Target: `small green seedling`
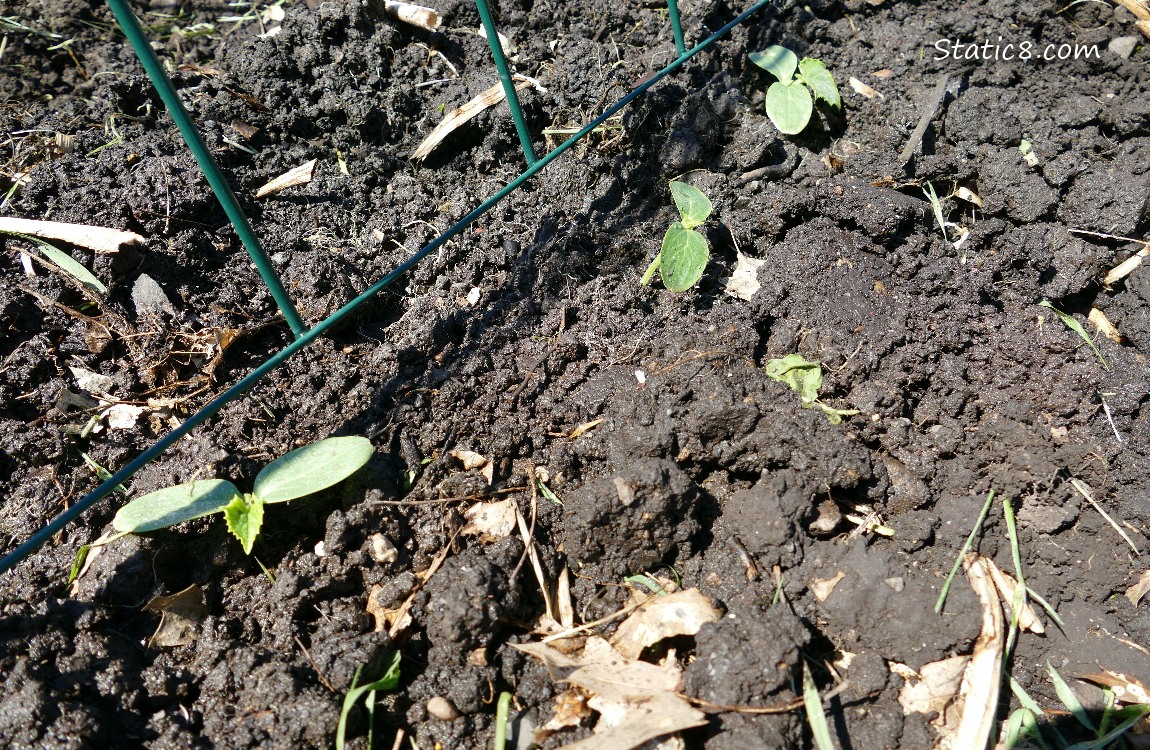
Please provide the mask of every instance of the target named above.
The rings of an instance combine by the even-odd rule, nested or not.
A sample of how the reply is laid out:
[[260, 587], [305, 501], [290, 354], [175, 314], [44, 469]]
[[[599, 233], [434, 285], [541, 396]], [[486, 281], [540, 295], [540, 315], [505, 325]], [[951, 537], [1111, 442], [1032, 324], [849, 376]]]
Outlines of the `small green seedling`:
[[349, 690], [344, 699], [339, 719], [335, 744], [337, 750], [344, 750], [345, 742], [347, 721], [351, 710], [363, 695], [367, 696], [365, 701], [369, 712], [369, 727], [368, 748], [372, 747], [372, 731], [374, 723], [374, 714], [375, 692], [394, 689], [399, 683], [400, 674], [401, 654], [397, 651], [392, 653], [390, 662], [387, 667], [383, 676], [378, 680], [362, 685], [357, 685], [363, 666], [357, 667]]
[[330, 438], [293, 450], [264, 467], [257, 475], [252, 493], [243, 494], [229, 481], [217, 479], [199, 480], [165, 488], [137, 498], [121, 508], [113, 519], [113, 528], [122, 533], [143, 533], [164, 528], [189, 520], [217, 513], [223, 513], [229, 529], [240, 540], [246, 554], [250, 554], [263, 522], [265, 504], [285, 502], [323, 490], [345, 479], [367, 463], [373, 451], [370, 441], [361, 436]]
[[806, 128], [811, 118], [815, 99], [821, 99], [834, 108], [841, 108], [841, 97], [833, 78], [822, 61], [814, 58], [804, 58], [800, 61], [793, 51], [778, 45], [773, 45], [762, 51], [750, 53], [749, 58], [754, 63], [779, 79], [768, 88], [765, 107], [768, 116], [780, 132], [789, 135], [796, 135]]
[[657, 269], [666, 288], [673, 292], [679, 293], [690, 289], [702, 276], [709, 259], [709, 245], [705, 237], [694, 228], [706, 222], [712, 211], [712, 205], [707, 196], [693, 186], [672, 180], [670, 187], [672, 197], [682, 220], [674, 223], [667, 229], [661, 249], [642, 277], [641, 286], [649, 284]]
[[1110, 368], [1092, 338], [1082, 325], [1072, 316], [1062, 311], [1055, 307], [1047, 300], [1043, 300], [1037, 305], [1051, 309], [1061, 320], [1068, 328], [1078, 334], [1092, 349], [1100, 361], [1104, 369], [1108, 371]]
[[772, 379], [785, 384], [800, 395], [804, 408], [817, 407], [823, 411], [831, 424], [840, 424], [843, 416], [857, 415], [859, 410], [846, 410], [836, 409], [818, 399], [818, 392], [822, 385], [823, 379], [821, 364], [816, 361], [809, 361], [797, 353], [767, 361], [766, 374]]

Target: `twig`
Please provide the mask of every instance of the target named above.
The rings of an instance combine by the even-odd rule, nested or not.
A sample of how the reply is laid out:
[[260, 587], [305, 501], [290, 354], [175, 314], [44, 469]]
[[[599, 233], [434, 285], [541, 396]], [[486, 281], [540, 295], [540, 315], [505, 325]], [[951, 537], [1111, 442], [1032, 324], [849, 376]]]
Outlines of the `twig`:
[[1101, 506], [1096, 502], [1087, 486], [1082, 482], [1075, 478], [1070, 478], [1070, 482], [1075, 489], [1083, 496], [1118, 533], [1137, 555], [1141, 556], [1141, 552], [1132, 540], [1115, 520], [1103, 510]]
[[915, 129], [899, 157], [900, 163], [905, 166], [912, 158], [915, 150], [923, 138], [928, 127], [945, 98], [948, 85], [952, 79], [966, 74], [971, 68], [965, 68], [957, 72], [944, 74], [939, 80], [927, 101], [927, 105]]
[[293, 638], [302, 650], [316, 673], [319, 680], [330, 692], [334, 693], [338, 692], [320, 669], [307, 648], [298, 637]]
[[408, 506], [415, 506], [441, 504], [477, 500], [483, 500], [493, 496], [516, 493], [529, 489], [525, 487], [510, 487], [477, 494], [436, 499], [416, 500], [386, 500], [368, 501], [367, 505]]

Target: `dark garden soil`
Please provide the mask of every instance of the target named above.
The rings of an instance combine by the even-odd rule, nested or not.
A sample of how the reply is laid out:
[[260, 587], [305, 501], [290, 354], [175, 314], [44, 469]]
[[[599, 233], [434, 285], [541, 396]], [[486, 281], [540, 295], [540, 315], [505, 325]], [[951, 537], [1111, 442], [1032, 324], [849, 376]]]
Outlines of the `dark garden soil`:
[[[672, 577], [714, 599], [724, 618], [672, 643], [688, 696], [727, 706], [772, 706], [793, 699], [805, 658], [823, 692], [848, 682], [826, 705], [839, 748], [933, 748], [932, 714], [908, 713], [899, 702], [901, 674], [973, 650], [983, 608], [960, 572], [941, 616], [932, 611], [943, 582], [989, 491], [1014, 502], [1026, 583], [1058, 610], [1065, 624], [1021, 635], [1008, 671], [1044, 708], [1061, 709], [1044, 664], [1069, 676], [1108, 668], [1150, 681], [1150, 608], [1123, 595], [1148, 566], [1070, 482], [1079, 480], [1140, 550], [1150, 550], [1150, 265], [1107, 287], [1105, 273], [1138, 251], [1150, 225], [1150, 54], [1128, 11], [1098, 3], [816, 1], [770, 8], [638, 101], [355, 315], [138, 474], [130, 494], [217, 475], [245, 487], [268, 459], [327, 435], [368, 435], [378, 450], [368, 467], [337, 489], [270, 509], [251, 558], [215, 519], [110, 543], [73, 587], [65, 583], [77, 549], [108, 531], [121, 496], [103, 502], [0, 580], [0, 746], [15, 748], [329, 748], [353, 673], [395, 648], [402, 654], [400, 686], [377, 695], [373, 746], [389, 748], [400, 729], [422, 749], [491, 747], [498, 693], [513, 692], [518, 728], [547, 721], [564, 686], [513, 644], [532, 641], [545, 605], [519, 533], [492, 541], [459, 534], [463, 511], [479, 499], [511, 498], [531, 518], [530, 473], [541, 469], [562, 507], [536, 495], [535, 537], [544, 574], [553, 584], [568, 565], [576, 622], [608, 617], [628, 603], [630, 574]], [[38, 262], [24, 274], [25, 242], [6, 238], [0, 295], [0, 551], [9, 551], [99, 482], [83, 457], [114, 470], [291, 339], [259, 277], [105, 7], [94, 0], [3, 1], [1, 192], [27, 171], [2, 214], [135, 230], [147, 243], [109, 256], [67, 247], [109, 287], [96, 299]], [[249, 10], [213, 3], [136, 3], [185, 100], [309, 324], [333, 312], [519, 173], [524, 162], [504, 105], [455, 132], [422, 164], [408, 157], [443, 114], [497, 82], [473, 2], [439, 0], [444, 27], [435, 34], [398, 23], [369, 3], [295, 1], [275, 37], [259, 38], [275, 21], [221, 21]], [[546, 130], [579, 127], [675, 56], [666, 13], [658, 2], [500, 2], [496, 22], [516, 46], [513, 67], [543, 84], [521, 95], [539, 149]], [[745, 56], [776, 42], [825, 61], [843, 93], [842, 113], [822, 108], [801, 137], [781, 137], [763, 113], [768, 76]], [[667, 182], [679, 177], [705, 191], [716, 210], [703, 228], [714, 253], [703, 280], [685, 295], [638, 283], [675, 214]], [[812, 747], [802, 709], [767, 716], [725, 711], [684, 735], [688, 748]], [[763, 371], [767, 360], [796, 352], [823, 364], [825, 403], [860, 412], [836, 425]], [[142, 605], [197, 583], [208, 610], [185, 646], [148, 647], [160, 617]], [[89, 390], [145, 408], [132, 425], [82, 433], [94, 412]], [[995, 502], [975, 548], [1014, 575], [1002, 506]], [[733, 18], [736, 2], [683, 2], [689, 41]], [[443, 561], [412, 601], [409, 626], [392, 642], [367, 610], [397, 608], [437, 559]], [[251, 196], [268, 179], [317, 158], [315, 181], [258, 201]], [[739, 252], [763, 261], [749, 301], [724, 293]], [[979, 42], [978, 57], [940, 60], [939, 40]], [[449, 455], [462, 449], [491, 459], [493, 484]], [[889, 538], [851, 522], [865, 504], [895, 533]], [[367, 711], [351, 713], [348, 747], [367, 747]], [[1100, 356], [1045, 306], [1044, 299], [1086, 326]], [[952, 224], [945, 239], [922, 188], [932, 183]], [[1039, 59], [1064, 43], [1095, 49], [1077, 60]], [[1119, 344], [1085, 321], [1097, 308], [1125, 338]], [[590, 734], [587, 723], [546, 740], [554, 748]], [[1032, 60], [993, 59], [1025, 44]], [[847, 84], [853, 77], [880, 93], [869, 99]], [[1004, 687], [1000, 717], [1017, 707]]]

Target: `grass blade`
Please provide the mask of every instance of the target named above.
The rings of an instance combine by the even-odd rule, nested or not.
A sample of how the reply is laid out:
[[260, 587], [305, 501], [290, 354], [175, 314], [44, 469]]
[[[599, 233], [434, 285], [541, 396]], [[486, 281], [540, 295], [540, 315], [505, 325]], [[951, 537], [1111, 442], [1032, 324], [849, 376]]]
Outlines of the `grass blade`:
[[803, 668], [803, 699], [809, 725], [818, 750], [836, 750], [831, 738], [826, 717], [819, 694], [808, 665], [804, 659]]
[[1133, 714], [1109, 732], [1095, 740], [1080, 743], [1070, 746], [1069, 750], [1101, 750], [1120, 737], [1150, 712], [1150, 706], [1130, 706], [1125, 710], [1130, 710]]
[[1088, 716], [1077, 696], [1048, 660], [1046, 665], [1059, 699], [1081, 725], [1093, 733], [1097, 733], [1097, 728]]
[[1100, 361], [1104, 369], [1109, 371], [1110, 369], [1106, 361], [1095, 344], [1092, 338], [1082, 325], [1070, 315], [1056, 308], [1047, 300], [1044, 300], [1038, 305], [1051, 309], [1062, 321], [1068, 328], [1078, 334], [1092, 349]]
[[991, 490], [985, 503], [971, 532], [960, 551], [950, 572], [945, 581], [934, 609], [936, 614], [941, 612], [950, 588], [964, 557], [973, 544], [974, 539], [981, 527], [989, 511], [995, 495], [995, 491]]
[[495, 729], [495, 734], [493, 750], [505, 750], [507, 739], [507, 731], [510, 706], [512, 694], [508, 692], [502, 692], [498, 700]]

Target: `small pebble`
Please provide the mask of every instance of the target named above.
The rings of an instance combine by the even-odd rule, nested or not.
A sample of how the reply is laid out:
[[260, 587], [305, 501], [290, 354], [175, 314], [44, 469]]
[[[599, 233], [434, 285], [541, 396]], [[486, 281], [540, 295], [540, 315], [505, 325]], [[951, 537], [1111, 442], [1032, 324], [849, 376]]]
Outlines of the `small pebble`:
[[394, 563], [398, 558], [398, 550], [390, 540], [380, 533], [376, 533], [371, 536], [372, 556], [377, 563], [384, 564]]
[[437, 719], [450, 722], [458, 718], [460, 714], [458, 710], [451, 701], [440, 696], [435, 696], [428, 701], [426, 707], [428, 714]]
[[1131, 55], [1139, 42], [1138, 36], [1124, 36], [1113, 39], [1108, 46], [1108, 50], [1112, 53], [1124, 59], [1128, 59]]

